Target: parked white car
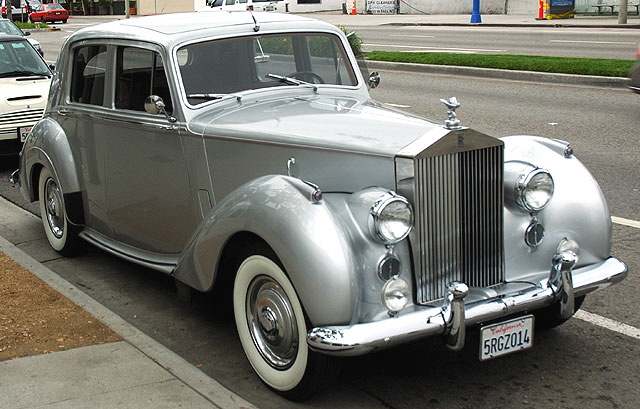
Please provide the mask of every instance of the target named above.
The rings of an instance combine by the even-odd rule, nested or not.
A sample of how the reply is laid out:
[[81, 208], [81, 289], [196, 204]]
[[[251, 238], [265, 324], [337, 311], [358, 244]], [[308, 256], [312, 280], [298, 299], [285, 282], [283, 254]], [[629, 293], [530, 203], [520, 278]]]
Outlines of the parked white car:
[[280, 12], [284, 13], [289, 12], [289, 3], [282, 0], [207, 0], [207, 6], [199, 10], [199, 12], [220, 11], [255, 11], [276, 12]]
[[34, 124], [42, 117], [47, 99], [52, 76], [52, 72], [43, 59], [23, 36], [4, 35], [0, 36], [0, 97], [0, 156], [18, 154], [22, 145]]

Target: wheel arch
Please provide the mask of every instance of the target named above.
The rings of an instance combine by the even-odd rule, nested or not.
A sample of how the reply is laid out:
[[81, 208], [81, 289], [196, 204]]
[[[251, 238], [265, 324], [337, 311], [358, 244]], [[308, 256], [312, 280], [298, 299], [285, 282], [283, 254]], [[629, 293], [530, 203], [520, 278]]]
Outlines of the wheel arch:
[[52, 118], [44, 118], [34, 126], [30, 135], [25, 142], [21, 166], [27, 174], [20, 179], [26, 182], [22, 187], [24, 195], [31, 201], [39, 200], [38, 186], [40, 173], [44, 167], [48, 168], [60, 184], [64, 198], [68, 221], [74, 225], [83, 225], [85, 221], [83, 199], [80, 179], [77, 171], [78, 167], [70, 144], [63, 129]]

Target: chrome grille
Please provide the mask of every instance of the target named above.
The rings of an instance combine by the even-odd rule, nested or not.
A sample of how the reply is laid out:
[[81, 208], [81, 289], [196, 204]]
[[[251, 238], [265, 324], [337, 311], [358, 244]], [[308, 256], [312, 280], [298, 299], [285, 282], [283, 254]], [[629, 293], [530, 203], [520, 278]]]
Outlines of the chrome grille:
[[503, 145], [434, 156], [422, 156], [414, 161], [415, 170], [414, 201], [416, 220], [414, 241], [414, 258], [416, 271], [417, 303], [424, 303], [443, 298], [447, 284], [453, 281], [461, 281], [472, 287], [488, 287], [504, 282], [503, 227]]
[[45, 109], [39, 108], [32, 109], [19, 110], [7, 112], [0, 114], [0, 126], [8, 126], [15, 125], [27, 122], [31, 122], [36, 123], [42, 116]]

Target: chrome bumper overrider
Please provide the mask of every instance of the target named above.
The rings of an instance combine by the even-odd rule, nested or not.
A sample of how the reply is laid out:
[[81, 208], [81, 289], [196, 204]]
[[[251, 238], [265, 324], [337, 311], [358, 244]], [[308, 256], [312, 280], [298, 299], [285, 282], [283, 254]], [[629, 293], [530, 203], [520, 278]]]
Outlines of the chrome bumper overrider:
[[384, 320], [346, 326], [315, 327], [308, 333], [307, 341], [310, 348], [329, 355], [351, 356], [360, 355], [430, 336], [444, 336], [451, 349], [458, 350], [464, 345], [465, 327], [478, 324], [521, 312], [528, 312], [560, 302], [560, 315], [564, 318], [569, 318], [573, 313], [573, 299], [577, 297], [621, 281], [627, 276], [627, 265], [619, 259], [611, 257], [599, 264], [572, 270], [576, 261], [574, 253], [566, 252], [555, 255], [549, 277], [525, 289], [519, 288], [482, 300], [465, 303], [464, 299], [467, 295], [467, 286], [462, 283], [451, 283], [448, 294], [440, 306], [419, 307], [419, 310], [398, 315]]
[[19, 169], [12, 172], [12, 173], [8, 181], [14, 185], [18, 184], [19, 186], [20, 184], [19, 173]]

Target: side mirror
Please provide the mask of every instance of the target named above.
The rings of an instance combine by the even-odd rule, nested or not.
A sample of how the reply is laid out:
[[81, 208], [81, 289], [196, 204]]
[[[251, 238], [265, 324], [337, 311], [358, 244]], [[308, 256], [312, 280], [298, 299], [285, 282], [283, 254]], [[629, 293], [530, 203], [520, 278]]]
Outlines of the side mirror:
[[381, 78], [379, 72], [372, 72], [369, 77], [368, 82], [369, 88], [373, 89], [380, 85]]
[[156, 95], [152, 95], [147, 97], [144, 104], [145, 111], [150, 114], [155, 115], [162, 114], [171, 122], [176, 122], [176, 118], [169, 115], [166, 111], [166, 107], [164, 102], [162, 98]]

